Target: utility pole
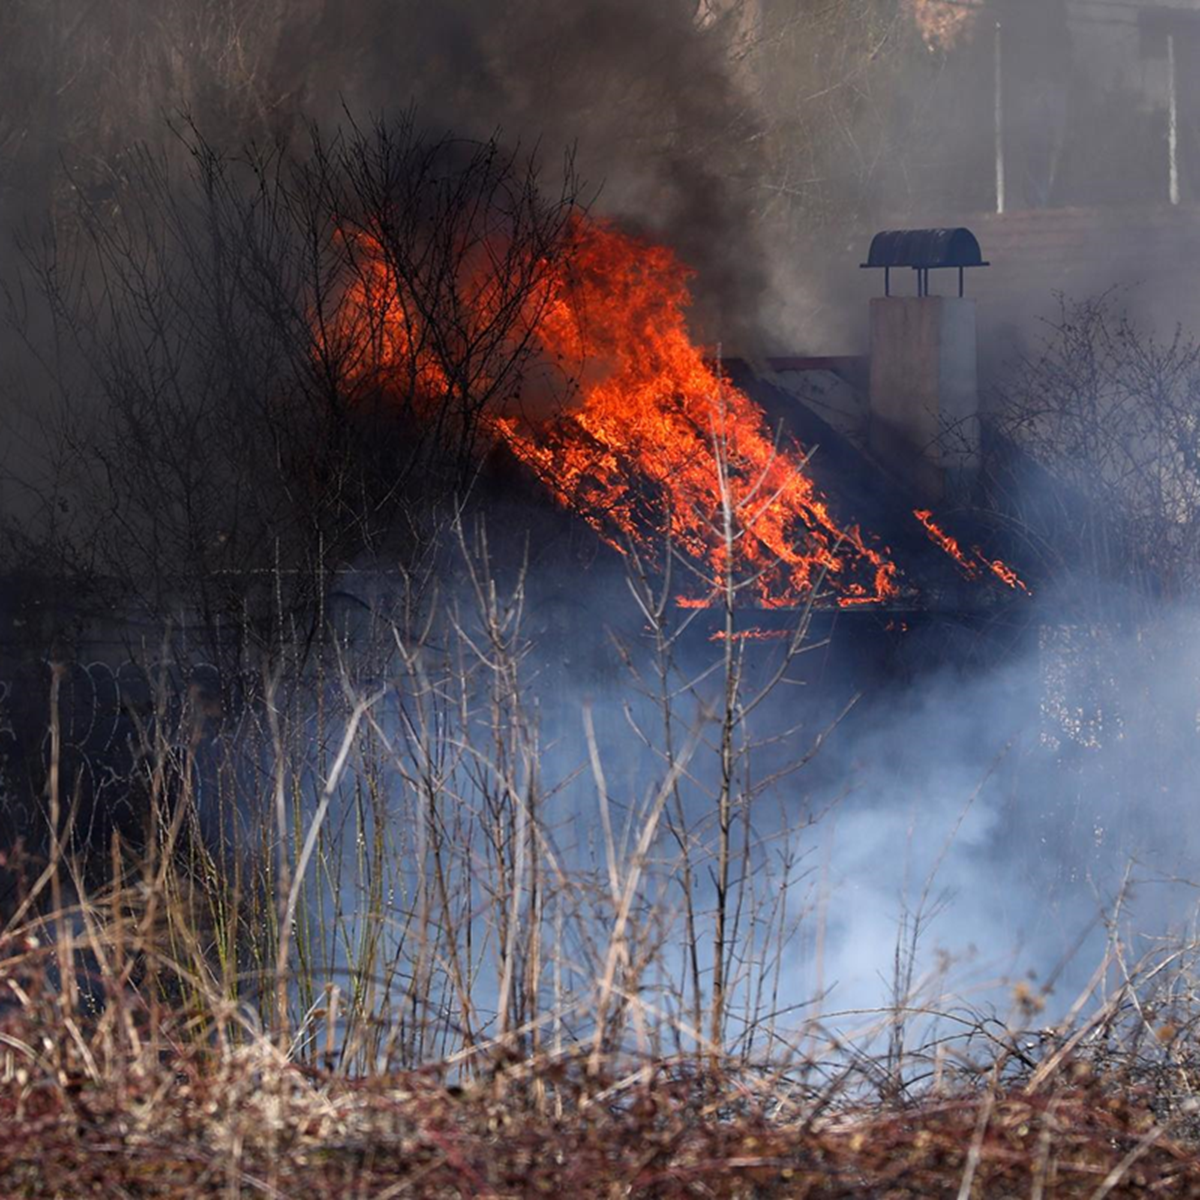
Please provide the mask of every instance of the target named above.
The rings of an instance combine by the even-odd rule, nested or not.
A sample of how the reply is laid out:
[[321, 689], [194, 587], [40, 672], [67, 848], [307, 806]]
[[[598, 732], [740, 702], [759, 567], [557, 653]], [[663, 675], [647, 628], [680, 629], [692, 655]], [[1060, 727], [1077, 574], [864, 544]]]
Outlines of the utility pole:
[[997, 214], [1003, 215], [1006, 207], [1006, 194], [1004, 140], [1004, 100], [1003, 81], [1002, 24], [998, 18], [995, 23], [994, 68], [995, 177], [995, 197]]
[[1170, 31], [1167, 35], [1168, 98], [1168, 138], [1169, 178], [1169, 200], [1171, 205], [1178, 206], [1180, 198], [1178, 159], [1178, 83], [1174, 33]]

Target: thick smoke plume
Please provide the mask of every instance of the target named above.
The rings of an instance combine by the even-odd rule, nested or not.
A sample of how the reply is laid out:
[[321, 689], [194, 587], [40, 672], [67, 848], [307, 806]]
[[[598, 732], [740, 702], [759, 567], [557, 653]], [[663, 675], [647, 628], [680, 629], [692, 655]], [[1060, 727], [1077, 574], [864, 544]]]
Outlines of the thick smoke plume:
[[[661, 3], [452, 0], [445, 4], [269, 0], [246, 11], [218, 0], [176, 0], [156, 6], [152, 19], [136, 1], [14, 0], [0, 18], [0, 66], [9, 85], [0, 104], [0, 225], [9, 230], [70, 210], [78, 196], [103, 204], [120, 184], [131, 145], [163, 142], [165, 122], [189, 113], [215, 145], [291, 143], [310, 118], [325, 124], [415, 107], [430, 129], [539, 146], [549, 166], [570, 146], [597, 207], [670, 244], [696, 269], [700, 336], [752, 351], [839, 353], [863, 350], [862, 303], [871, 288], [855, 271], [871, 232], [880, 226], [976, 223], [996, 212], [997, 71], [1000, 86], [1008, 214], [1167, 202], [1166, 39], [1140, 35], [1136, 6], [1091, 5], [1070, 14], [1064, 0], [995, 0], [972, 7], [933, 0], [840, 0], [830, 5], [773, 0], [665, 0]], [[1118, 238], [1084, 220], [1082, 229], [1046, 226], [1052, 261], [1071, 270], [1069, 281], [1027, 271], [1014, 286], [1003, 256], [982, 292], [989, 329], [1011, 324], [1027, 332], [1034, 316], [1053, 311], [1052, 289], [1064, 283], [1075, 293], [1146, 281], [1145, 300], [1168, 297], [1154, 312], [1168, 328], [1190, 303], [1174, 258], [1159, 245], [1122, 255]], [[1180, 59], [1177, 182], [1185, 200], [1194, 194], [1196, 170], [1191, 62]], [[1055, 259], [1057, 242], [1082, 239], [1081, 262]]]
[[208, 0], [160, 5], [151, 21], [139, 4], [113, 0], [101, 6], [22, 3], [8, 7], [5, 76], [23, 82], [8, 89], [0, 114], [0, 181], [12, 199], [9, 212], [42, 213], [48, 195], [78, 186], [101, 198], [122, 172], [122, 159], [140, 138], [161, 144], [166, 120], [186, 112], [213, 144], [232, 149], [245, 140], [293, 139], [309, 119], [331, 128], [351, 115], [396, 114], [411, 107], [431, 133], [488, 138], [541, 150], [550, 170], [572, 152], [596, 208], [673, 245], [702, 276], [710, 336], [728, 338], [753, 331], [764, 280], [761, 248], [754, 233], [754, 190], [762, 174], [761, 122], [737, 59], [744, 32], [740, 11], [698, 14], [694, 0], [665, 0], [651, 5], [622, 0], [582, 5], [539, 0], [459, 0], [437, 5], [360, 0], [257, 5], [249, 16]]

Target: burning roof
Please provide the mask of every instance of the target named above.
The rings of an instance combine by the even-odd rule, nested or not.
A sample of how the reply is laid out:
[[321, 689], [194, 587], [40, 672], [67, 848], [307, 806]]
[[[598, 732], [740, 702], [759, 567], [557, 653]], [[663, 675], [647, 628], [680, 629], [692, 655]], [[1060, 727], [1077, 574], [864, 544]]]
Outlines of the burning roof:
[[[963, 550], [935, 519], [823, 421], [738, 363], [715, 362], [692, 338], [686, 322], [690, 273], [669, 248], [648, 244], [608, 224], [577, 216], [563, 252], [545, 271], [524, 325], [542, 360], [562, 374], [568, 399], [552, 412], [529, 416], [519, 403], [490, 419], [494, 437], [540, 480], [557, 505], [577, 515], [616, 551], [660, 560], [665, 546], [692, 568], [676, 599], [684, 607], [708, 606], [736, 578], [741, 602], [780, 609], [806, 602], [815, 589], [836, 608], [910, 607], [916, 597], [944, 593], [948, 578], [1016, 590], [1025, 588], [1013, 570], [980, 550]], [[437, 339], [428, 336], [383, 259], [344, 299], [343, 325], [383, 324], [371, 370], [428, 390], [448, 386], [436, 358]], [[488, 304], [487, 290], [474, 289], [475, 303]], [[375, 321], [362, 322], [361, 309], [374, 307]]]
[[724, 365], [729, 378], [763, 411], [769, 421], [783, 429], [809, 452], [806, 470], [834, 513], [852, 515], [886, 550], [896, 569], [896, 591], [881, 607], [892, 609], [948, 609], [966, 611], [988, 608], [1031, 593], [1029, 583], [997, 554], [1008, 552], [1002, 532], [978, 513], [964, 511], [934, 512], [899, 479], [790, 392], [758, 374], [746, 363], [731, 360]]

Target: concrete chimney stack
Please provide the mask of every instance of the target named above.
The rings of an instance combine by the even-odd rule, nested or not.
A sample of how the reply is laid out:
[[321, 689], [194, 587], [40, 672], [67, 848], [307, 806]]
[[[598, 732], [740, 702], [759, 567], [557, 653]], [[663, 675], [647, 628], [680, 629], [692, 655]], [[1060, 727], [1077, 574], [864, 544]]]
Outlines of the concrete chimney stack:
[[[967, 229], [887, 231], [875, 236], [866, 267], [885, 271], [885, 296], [871, 301], [868, 444], [874, 456], [930, 504], [969, 498], [979, 473], [981, 440], [977, 360], [977, 326], [975, 301], [964, 298], [964, 271], [985, 266], [977, 238]], [[930, 295], [930, 271], [957, 269], [958, 296]], [[917, 296], [891, 296], [891, 272], [898, 268], [912, 268], [917, 279]]]
[[874, 457], [912, 486], [922, 499], [934, 503], [970, 496], [980, 466], [980, 441], [976, 309], [974, 300], [947, 296], [881, 297], [871, 301], [868, 442]]

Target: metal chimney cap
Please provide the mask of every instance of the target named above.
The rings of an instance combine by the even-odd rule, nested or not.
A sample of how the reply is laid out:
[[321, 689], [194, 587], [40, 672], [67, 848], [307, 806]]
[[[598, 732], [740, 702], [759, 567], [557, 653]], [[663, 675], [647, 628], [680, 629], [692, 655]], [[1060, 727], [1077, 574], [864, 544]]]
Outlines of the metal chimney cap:
[[890, 295], [890, 269], [907, 266], [918, 272], [918, 295], [928, 296], [928, 271], [936, 269], [959, 269], [960, 297], [963, 291], [962, 273], [965, 269], [990, 266], [982, 257], [981, 247], [975, 235], [965, 227], [952, 228], [881, 231], [874, 236], [866, 263], [861, 264], [863, 269], [883, 269], [885, 273], [885, 294]]

